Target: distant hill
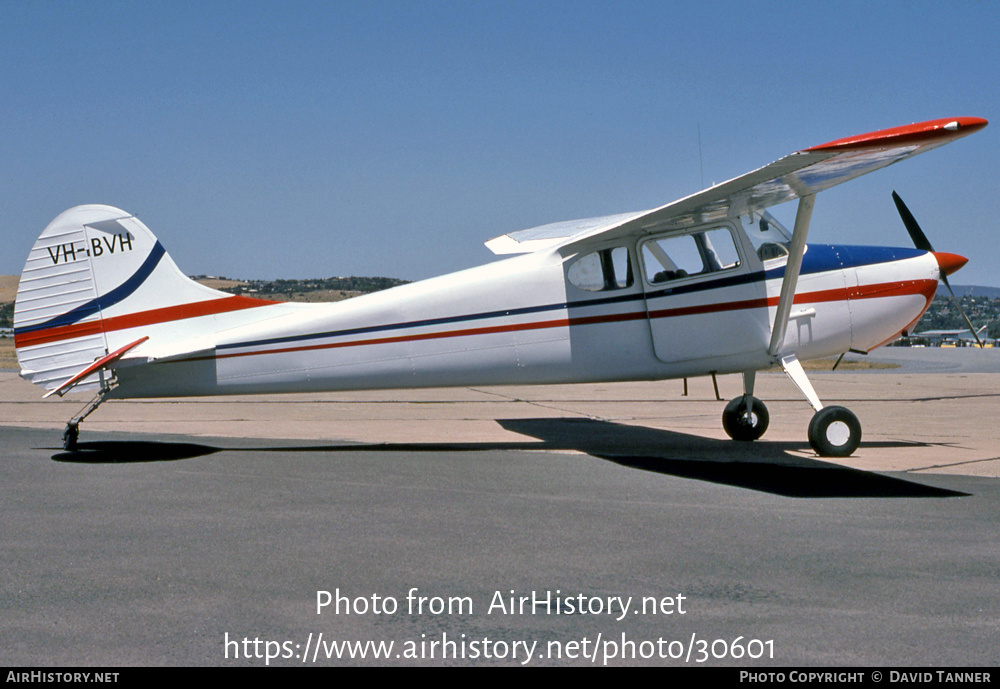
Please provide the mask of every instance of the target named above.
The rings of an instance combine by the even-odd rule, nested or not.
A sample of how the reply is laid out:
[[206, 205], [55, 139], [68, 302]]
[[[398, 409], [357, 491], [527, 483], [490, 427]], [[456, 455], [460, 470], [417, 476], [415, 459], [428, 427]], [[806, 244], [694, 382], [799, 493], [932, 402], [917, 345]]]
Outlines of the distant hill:
[[19, 276], [0, 276], [0, 303], [14, 302], [17, 289], [19, 282]]
[[[992, 299], [1000, 298], [1000, 287], [975, 286], [963, 285], [952, 285], [952, 288], [957, 296], [961, 296], [982, 297]], [[949, 296], [948, 292], [943, 284], [939, 284], [937, 290], [937, 296]]]
[[320, 302], [325, 301], [337, 301], [367, 293], [379, 291], [404, 284], [408, 281], [391, 278], [350, 276], [300, 280], [235, 280], [221, 277], [201, 276], [191, 276], [197, 281], [213, 288], [233, 294], [282, 301]]

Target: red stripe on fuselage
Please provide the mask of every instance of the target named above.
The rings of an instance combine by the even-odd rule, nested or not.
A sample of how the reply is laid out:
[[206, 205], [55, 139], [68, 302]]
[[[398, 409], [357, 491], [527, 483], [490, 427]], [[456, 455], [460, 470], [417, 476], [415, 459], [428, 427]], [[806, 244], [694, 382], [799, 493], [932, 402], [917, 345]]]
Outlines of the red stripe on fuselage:
[[233, 295], [234, 296], [166, 307], [74, 324], [15, 334], [15, 347], [19, 348], [32, 346], [119, 330], [164, 323], [202, 316], [218, 314], [281, 303], [277, 302]]
[[[846, 288], [839, 288], [796, 294], [793, 303], [798, 304], [820, 303], [836, 301], [852, 300], [920, 294], [928, 300], [928, 306], [936, 291], [937, 282], [933, 280], [918, 280], [890, 283], [884, 283]], [[776, 307], [780, 298], [775, 296], [769, 298], [720, 303], [650, 311], [649, 318], [657, 318], [672, 317], [720, 312], [751, 308]]]

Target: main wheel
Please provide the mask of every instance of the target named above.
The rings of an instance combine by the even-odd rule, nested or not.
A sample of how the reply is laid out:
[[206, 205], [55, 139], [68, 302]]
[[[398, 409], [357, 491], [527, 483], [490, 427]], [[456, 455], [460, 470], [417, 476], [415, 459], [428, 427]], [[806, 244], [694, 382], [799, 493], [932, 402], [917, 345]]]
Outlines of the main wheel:
[[763, 402], [755, 397], [751, 397], [751, 406], [748, 414], [744, 395], [729, 401], [722, 415], [723, 428], [732, 439], [740, 441], [753, 441], [761, 438], [768, 426], [769, 416], [767, 409]]
[[809, 442], [814, 451], [821, 456], [840, 457], [850, 456], [859, 446], [861, 438], [861, 426], [856, 416], [846, 408], [838, 406], [831, 406], [822, 409], [814, 415], [809, 425], [808, 434]]

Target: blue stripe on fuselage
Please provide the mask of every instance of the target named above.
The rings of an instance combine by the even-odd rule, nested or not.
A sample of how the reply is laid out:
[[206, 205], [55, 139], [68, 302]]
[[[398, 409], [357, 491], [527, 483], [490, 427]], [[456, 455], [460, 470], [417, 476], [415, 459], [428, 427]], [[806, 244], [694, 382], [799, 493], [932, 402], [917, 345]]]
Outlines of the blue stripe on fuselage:
[[[849, 245], [810, 245], [804, 255], [800, 276], [840, 269], [851, 269], [868, 265], [873, 265], [912, 258], [922, 255], [927, 252], [914, 248]], [[784, 266], [766, 271], [766, 279], [782, 278], [784, 274]]]

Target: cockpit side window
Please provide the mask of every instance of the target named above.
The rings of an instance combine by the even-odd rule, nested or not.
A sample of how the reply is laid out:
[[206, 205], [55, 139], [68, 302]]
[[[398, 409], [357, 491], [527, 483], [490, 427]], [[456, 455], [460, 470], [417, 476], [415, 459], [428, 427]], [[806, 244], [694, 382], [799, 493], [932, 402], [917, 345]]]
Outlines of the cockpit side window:
[[657, 284], [694, 276], [736, 269], [741, 265], [740, 255], [737, 249], [733, 236], [728, 228], [719, 228], [710, 230], [678, 235], [671, 235], [646, 242], [642, 246], [642, 255], [646, 279], [651, 284]]
[[573, 262], [568, 271], [567, 276], [571, 284], [581, 289], [594, 292], [629, 288], [634, 282], [631, 261], [627, 247], [612, 247], [585, 254]]

